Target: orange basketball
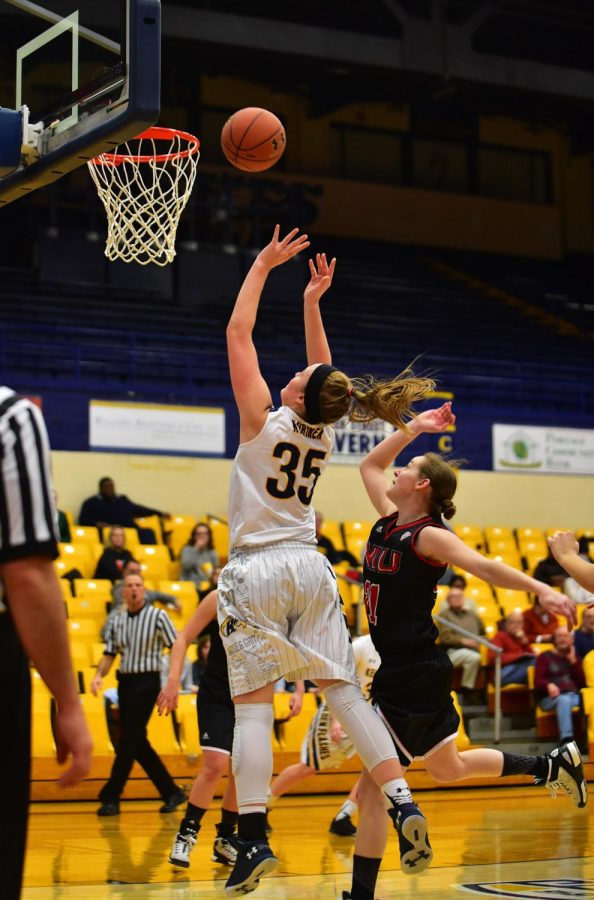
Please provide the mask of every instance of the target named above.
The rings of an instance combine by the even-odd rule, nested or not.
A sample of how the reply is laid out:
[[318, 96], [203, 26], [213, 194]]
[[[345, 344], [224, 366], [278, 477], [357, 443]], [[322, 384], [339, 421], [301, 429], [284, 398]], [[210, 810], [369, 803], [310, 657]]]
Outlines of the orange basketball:
[[284, 127], [278, 118], [268, 110], [255, 107], [247, 107], [236, 112], [226, 121], [221, 134], [221, 146], [224, 154], [228, 161], [241, 170], [249, 172], [263, 171], [273, 166], [283, 154], [286, 144]]

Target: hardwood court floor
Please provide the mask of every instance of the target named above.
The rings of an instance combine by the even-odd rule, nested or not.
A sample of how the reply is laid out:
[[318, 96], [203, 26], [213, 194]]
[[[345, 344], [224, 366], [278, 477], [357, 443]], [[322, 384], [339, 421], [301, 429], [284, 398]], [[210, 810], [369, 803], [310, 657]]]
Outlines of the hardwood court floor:
[[[544, 789], [519, 787], [420, 792], [416, 795], [428, 819], [435, 856], [432, 869], [414, 879], [400, 873], [394, 835], [380, 874], [376, 896], [382, 900], [439, 900], [477, 896], [518, 897], [552, 900], [594, 898], [594, 831], [591, 807], [578, 811], [567, 797], [552, 800]], [[35, 804], [32, 809], [23, 900], [128, 900], [137, 896], [154, 900], [199, 900], [225, 896], [223, 886], [229, 870], [209, 861], [218, 809], [207, 813], [189, 870], [175, 870], [166, 862], [179, 814], [159, 815], [156, 801], [127, 801], [118, 818], [98, 819], [95, 802]], [[349, 886], [353, 840], [328, 834], [328, 825], [343, 798], [325, 795], [312, 797], [289, 797], [280, 801], [271, 814], [271, 843], [281, 861], [277, 873], [264, 879], [253, 896], [265, 900], [335, 900]]]

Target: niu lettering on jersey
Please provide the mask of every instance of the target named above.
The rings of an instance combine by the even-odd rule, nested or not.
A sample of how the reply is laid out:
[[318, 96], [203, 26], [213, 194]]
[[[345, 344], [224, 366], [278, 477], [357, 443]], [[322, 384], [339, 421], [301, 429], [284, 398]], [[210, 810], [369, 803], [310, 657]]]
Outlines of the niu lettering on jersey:
[[426, 526], [444, 528], [440, 519], [427, 516], [403, 525], [398, 525], [398, 512], [378, 521], [371, 530], [364, 561], [364, 599], [373, 643], [381, 657], [384, 668], [415, 659], [433, 655], [437, 633], [431, 614], [436, 599], [436, 585], [446, 568], [444, 564], [436, 563], [421, 556], [415, 546], [419, 534]]

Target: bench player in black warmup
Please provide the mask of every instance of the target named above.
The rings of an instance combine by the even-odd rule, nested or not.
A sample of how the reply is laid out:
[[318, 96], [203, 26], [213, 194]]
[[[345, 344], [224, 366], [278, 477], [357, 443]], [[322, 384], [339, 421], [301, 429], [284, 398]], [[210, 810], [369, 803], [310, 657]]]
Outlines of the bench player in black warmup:
[[[493, 584], [535, 593], [544, 607], [575, 622], [575, 604], [545, 584], [503, 564], [486, 558], [467, 546], [443, 525], [442, 516], [449, 520], [455, 513], [456, 474], [451, 465], [432, 452], [412, 458], [406, 467], [395, 470], [395, 477], [388, 482], [384, 472], [401, 450], [422, 432], [444, 432], [455, 420], [448, 402], [439, 408], [422, 413], [409, 424], [409, 433], [395, 432], [370, 452], [361, 465], [361, 474], [370, 499], [382, 517], [371, 529], [364, 565], [364, 596], [371, 636], [382, 662], [372, 684], [372, 704], [391, 734], [404, 770], [416, 758], [423, 758], [428, 771], [437, 781], [448, 782], [483, 776], [534, 775], [536, 783], [570, 795], [579, 808], [587, 804], [587, 792], [579, 751], [574, 741], [541, 757], [517, 756], [491, 748], [459, 752], [454, 744], [459, 722], [451, 696], [451, 661], [435, 642], [438, 634], [431, 616], [436, 596], [436, 585], [449, 562]], [[343, 893], [343, 900], [373, 900], [374, 889], [387, 838], [387, 823], [382, 796], [367, 772], [363, 773], [359, 790], [359, 826], [356, 840], [351, 893]], [[433, 858], [423, 817], [410, 817], [399, 831], [402, 858], [413, 873], [424, 870]], [[390, 810], [390, 815], [397, 819], [398, 811]]]

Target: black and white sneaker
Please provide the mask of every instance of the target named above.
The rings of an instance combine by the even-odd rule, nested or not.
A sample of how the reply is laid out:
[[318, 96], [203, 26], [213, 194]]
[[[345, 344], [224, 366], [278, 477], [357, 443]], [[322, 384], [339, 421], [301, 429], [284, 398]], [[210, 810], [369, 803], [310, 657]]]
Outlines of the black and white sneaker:
[[215, 839], [213, 845], [213, 849], [211, 858], [213, 862], [217, 862], [226, 865], [234, 865], [237, 858], [237, 843], [238, 839], [236, 835], [225, 837], [219, 834]]
[[274, 855], [267, 841], [247, 841], [243, 839], [237, 838], [237, 858], [230, 876], [225, 885], [225, 891], [227, 895], [239, 895], [246, 894], [255, 890], [261, 877], [270, 873], [278, 866], [278, 860]]
[[578, 808], [584, 808], [588, 801], [587, 785], [585, 780], [580, 752], [575, 740], [570, 742], [556, 749], [545, 755], [549, 768], [546, 778], [535, 778], [535, 783], [546, 787], [554, 798], [558, 791], [571, 797]]
[[176, 867], [188, 868], [190, 863], [190, 855], [193, 848], [196, 843], [196, 832], [188, 830], [182, 832], [178, 832], [175, 837], [171, 853], [169, 857], [169, 863]]
[[427, 822], [418, 806], [414, 803], [406, 803], [397, 806], [389, 812], [394, 822], [399, 838], [401, 868], [404, 873], [410, 875], [419, 874], [429, 867], [433, 858], [433, 853], [427, 835]]
[[335, 817], [332, 821], [329, 827], [330, 832], [336, 835], [347, 837], [352, 837], [356, 835], [357, 829], [349, 815], [344, 815], [339, 817]]

